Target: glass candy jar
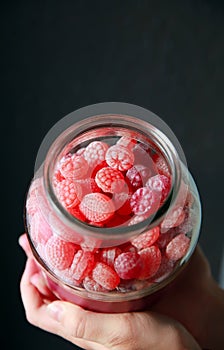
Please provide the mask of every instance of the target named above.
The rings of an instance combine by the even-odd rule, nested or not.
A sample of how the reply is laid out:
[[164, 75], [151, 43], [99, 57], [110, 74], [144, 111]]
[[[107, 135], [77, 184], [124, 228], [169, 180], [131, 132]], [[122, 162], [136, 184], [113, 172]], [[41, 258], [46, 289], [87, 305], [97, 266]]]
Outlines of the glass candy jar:
[[[158, 297], [162, 295], [187, 264], [197, 244], [201, 221], [201, 208], [199, 195], [194, 181], [187, 167], [183, 152], [175, 136], [165, 123], [152, 113], [140, 107], [122, 103], [103, 103], [83, 108], [62, 119], [54, 130], [48, 134], [39, 154], [43, 159], [38, 165], [28, 191], [25, 210], [25, 220], [28, 237], [34, 257], [44, 276], [47, 286], [58, 298], [70, 301], [89, 309], [104, 312], [123, 312], [144, 309]], [[44, 157], [43, 152], [47, 147]]]

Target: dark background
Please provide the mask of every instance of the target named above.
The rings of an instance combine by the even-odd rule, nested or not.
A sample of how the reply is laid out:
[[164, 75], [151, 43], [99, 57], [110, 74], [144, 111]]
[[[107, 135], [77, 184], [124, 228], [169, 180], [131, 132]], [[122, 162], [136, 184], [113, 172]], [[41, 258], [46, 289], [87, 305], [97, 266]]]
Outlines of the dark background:
[[1, 114], [2, 146], [2, 199], [5, 210], [2, 215], [4, 226], [2, 233], [2, 254], [3, 259], [2, 272], [2, 316], [6, 321], [4, 333], [8, 348], [59, 350], [74, 349], [74, 346], [59, 338], [44, 332], [30, 325], [26, 321], [19, 293], [19, 281], [24, 267], [25, 257], [17, 242], [19, 235], [24, 231], [23, 220], [23, 207], [26, 189], [33, 174], [35, 158], [43, 137], [56, 122], [69, 113], [79, 108], [93, 103], [115, 101], [137, 104], [150, 110], [160, 116], [172, 129], [178, 138], [185, 152], [189, 167], [198, 185], [203, 205], [203, 220], [200, 242], [211, 264], [214, 276], [218, 280], [224, 238], [223, 227], [223, 194], [224, 172], [223, 151], [224, 147], [223, 124], [224, 103], [223, 98], [224, 70], [224, 7], [222, 1], [105, 1], [62, 1], [8, 1], [1, 4], [1, 23], [3, 38], [1, 42], [2, 92]]

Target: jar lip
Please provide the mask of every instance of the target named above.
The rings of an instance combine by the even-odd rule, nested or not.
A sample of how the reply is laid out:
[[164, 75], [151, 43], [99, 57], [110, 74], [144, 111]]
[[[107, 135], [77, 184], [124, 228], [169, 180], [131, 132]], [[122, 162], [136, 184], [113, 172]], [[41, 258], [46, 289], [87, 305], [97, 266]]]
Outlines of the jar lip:
[[[53, 143], [50, 148], [44, 163], [44, 186], [47, 194], [48, 200], [56, 213], [65, 224], [70, 228], [82, 230], [85, 235], [93, 236], [99, 238], [104, 238], [110, 236], [110, 239], [118, 239], [120, 236], [128, 238], [145, 230], [157, 226], [164, 216], [171, 203], [176, 197], [180, 186], [181, 174], [181, 169], [179, 161], [179, 157], [175, 147], [169, 138], [160, 130], [150, 123], [138, 118], [124, 114], [118, 114], [108, 113], [100, 115], [88, 117], [79, 122], [75, 123], [64, 131]], [[127, 128], [131, 128], [137, 132], [144, 135], [149, 138], [150, 137], [157, 141], [157, 145], [162, 153], [166, 152], [166, 156], [169, 161], [169, 165], [172, 170], [172, 179], [171, 190], [163, 204], [154, 215], [148, 217], [140, 222], [132, 225], [128, 225], [111, 227], [100, 227], [91, 225], [76, 218], [69, 213], [61, 204], [56, 197], [51, 180], [51, 173], [53, 165], [52, 158], [51, 160], [53, 154], [56, 160], [57, 158], [71, 140], [75, 139], [84, 132], [105, 127], [114, 128], [120, 126], [127, 130]], [[109, 114], [112, 119], [108, 118]]]

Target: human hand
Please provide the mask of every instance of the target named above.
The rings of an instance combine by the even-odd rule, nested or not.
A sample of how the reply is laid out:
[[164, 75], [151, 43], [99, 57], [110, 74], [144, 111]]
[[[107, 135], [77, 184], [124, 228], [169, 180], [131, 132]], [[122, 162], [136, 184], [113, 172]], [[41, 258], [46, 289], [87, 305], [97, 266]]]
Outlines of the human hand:
[[[191, 279], [198, 278], [198, 274], [202, 274], [203, 278], [195, 283], [204, 286], [206, 280], [210, 275], [207, 264], [198, 251], [187, 269], [181, 275], [180, 281], [175, 283], [170, 289], [166, 297], [153, 306], [153, 311], [149, 311], [117, 314], [103, 314], [87, 311], [75, 305], [63, 301], [55, 300], [51, 293], [47, 290], [32, 258], [27, 240], [23, 236], [21, 239], [21, 244], [28, 256], [26, 268], [21, 281], [21, 293], [28, 320], [30, 323], [48, 331], [59, 335], [79, 346], [87, 349], [98, 350], [115, 349], [120, 350], [131, 349], [166, 349], [170, 348], [174, 349], [201, 349], [189, 332], [178, 322], [168, 316], [175, 316], [180, 322], [183, 320], [187, 327], [193, 330], [196, 335], [200, 335], [197, 322], [192, 322], [192, 309], [189, 308], [190, 304], [194, 307], [193, 299], [194, 292], [192, 292], [189, 297], [185, 283], [190, 283], [190, 288], [194, 291], [194, 284], [189, 282]], [[191, 277], [193, 267], [197, 262], [197, 270]], [[201, 290], [198, 288], [197, 296]], [[211, 349], [220, 349], [214, 347]], [[199, 261], [193, 260], [197, 258]]]

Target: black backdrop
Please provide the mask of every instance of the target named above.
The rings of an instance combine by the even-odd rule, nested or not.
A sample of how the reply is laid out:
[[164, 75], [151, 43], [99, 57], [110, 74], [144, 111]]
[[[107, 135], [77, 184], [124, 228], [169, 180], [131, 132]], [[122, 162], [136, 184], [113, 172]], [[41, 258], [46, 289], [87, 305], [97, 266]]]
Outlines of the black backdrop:
[[118, 101], [136, 104], [151, 110], [165, 120], [175, 133], [184, 149], [188, 164], [199, 188], [203, 205], [203, 221], [200, 242], [210, 261], [215, 278], [218, 279], [220, 262], [224, 240], [223, 229], [223, 198], [224, 168], [223, 157], [224, 141], [223, 134], [224, 34], [224, 7], [221, 1], [208, 0], [176, 1], [41, 1], [8, 1], [1, 4], [1, 24], [3, 36], [1, 57], [3, 98], [1, 106], [2, 154], [2, 197], [4, 210], [2, 217], [4, 223], [1, 258], [3, 256], [2, 281], [2, 314], [5, 320], [5, 332], [7, 348], [36, 349], [48, 350], [75, 349], [72, 345], [55, 336], [46, 333], [29, 325], [26, 321], [19, 294], [19, 282], [25, 260], [24, 255], [17, 243], [18, 237], [23, 231], [23, 206], [25, 193], [33, 171], [36, 154], [43, 138], [47, 132], [56, 122], [69, 113], [81, 107], [98, 102]]

